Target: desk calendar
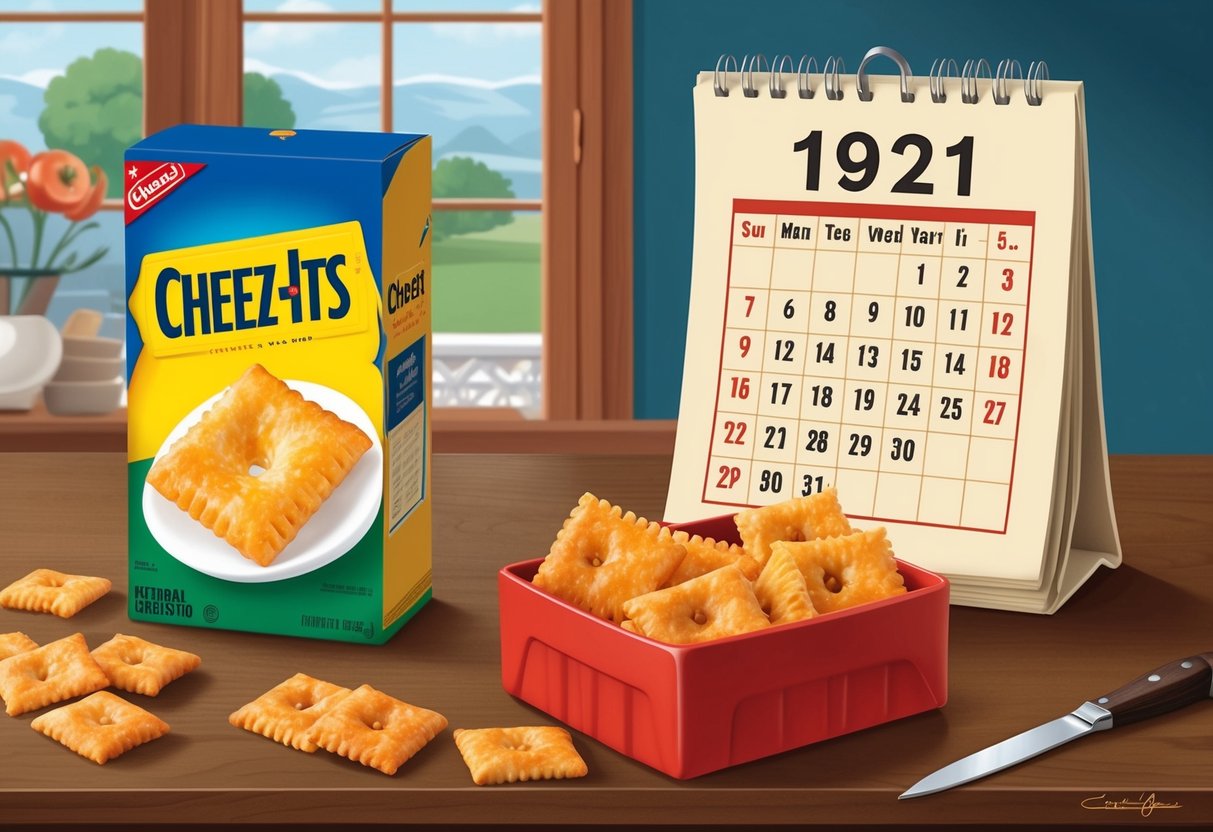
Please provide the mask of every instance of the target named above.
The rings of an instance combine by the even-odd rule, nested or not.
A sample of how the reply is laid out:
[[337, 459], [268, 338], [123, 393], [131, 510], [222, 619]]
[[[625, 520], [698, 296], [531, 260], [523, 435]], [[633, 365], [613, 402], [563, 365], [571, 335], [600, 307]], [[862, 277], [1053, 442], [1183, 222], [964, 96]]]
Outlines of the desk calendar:
[[[773, 70], [760, 55], [699, 75], [695, 89], [697, 171], [694, 264], [679, 426], [666, 520], [687, 520], [808, 495], [832, 486], [857, 527], [887, 526], [899, 556], [950, 576], [954, 602], [1040, 612], [1056, 610], [1100, 564], [1116, 567], [1121, 558], [1108, 481], [1099, 374], [1081, 83], [1048, 81], [1042, 64], [1033, 64], [1025, 81], [1016, 62], [1004, 61], [992, 79], [986, 61], [969, 61], [962, 72], [942, 60], [925, 79], [914, 79], [900, 54], [879, 48], [868, 54], [853, 79], [831, 58], [821, 75], [777, 57]], [[894, 58], [900, 76], [871, 76], [866, 65], [879, 54]]]

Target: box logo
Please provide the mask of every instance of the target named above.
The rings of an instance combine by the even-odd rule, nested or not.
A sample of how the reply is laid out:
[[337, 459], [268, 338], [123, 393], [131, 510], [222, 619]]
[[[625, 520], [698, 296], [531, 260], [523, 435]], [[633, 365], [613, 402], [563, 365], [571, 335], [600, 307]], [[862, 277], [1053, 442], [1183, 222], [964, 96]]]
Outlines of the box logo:
[[377, 322], [379, 302], [359, 223], [351, 222], [149, 254], [144, 257], [129, 305], [146, 346], [157, 357], [228, 350], [243, 345], [273, 346], [364, 331]]
[[124, 168], [125, 198], [124, 202], [125, 222], [128, 225], [182, 184], [186, 180], [206, 166], [199, 163], [151, 162], [127, 161]]

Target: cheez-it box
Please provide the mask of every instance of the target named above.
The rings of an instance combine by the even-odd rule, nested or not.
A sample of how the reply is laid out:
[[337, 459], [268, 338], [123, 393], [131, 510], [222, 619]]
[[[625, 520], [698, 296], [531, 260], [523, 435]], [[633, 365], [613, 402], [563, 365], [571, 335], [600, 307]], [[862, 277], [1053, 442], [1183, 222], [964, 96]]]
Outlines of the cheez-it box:
[[148, 137], [127, 151], [124, 168], [126, 237], [130, 617], [135, 620], [380, 644], [386, 641], [431, 598], [430, 407], [431, 403], [430, 210], [431, 141], [429, 136], [181, 125]]

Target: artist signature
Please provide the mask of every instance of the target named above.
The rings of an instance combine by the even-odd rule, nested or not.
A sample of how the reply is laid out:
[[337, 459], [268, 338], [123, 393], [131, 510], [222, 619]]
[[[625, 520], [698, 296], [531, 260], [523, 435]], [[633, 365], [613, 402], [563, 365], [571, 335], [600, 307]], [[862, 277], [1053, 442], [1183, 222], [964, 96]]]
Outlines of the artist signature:
[[1083, 809], [1096, 810], [1135, 811], [1140, 813], [1144, 817], [1149, 817], [1155, 810], [1176, 809], [1183, 808], [1179, 802], [1164, 802], [1157, 799], [1155, 793], [1143, 794], [1136, 800], [1127, 798], [1117, 799], [1108, 799], [1106, 793], [1098, 796], [1086, 798], [1079, 804]]

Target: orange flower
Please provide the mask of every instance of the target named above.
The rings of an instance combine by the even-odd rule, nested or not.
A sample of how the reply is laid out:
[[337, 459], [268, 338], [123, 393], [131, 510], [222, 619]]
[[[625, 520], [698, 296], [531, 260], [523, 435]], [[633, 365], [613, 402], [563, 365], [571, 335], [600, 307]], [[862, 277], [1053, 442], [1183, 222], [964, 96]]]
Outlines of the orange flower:
[[39, 209], [50, 212], [64, 212], [74, 209], [86, 200], [90, 191], [90, 178], [84, 163], [75, 155], [63, 150], [50, 150], [35, 155], [29, 163], [26, 189], [31, 203]]

